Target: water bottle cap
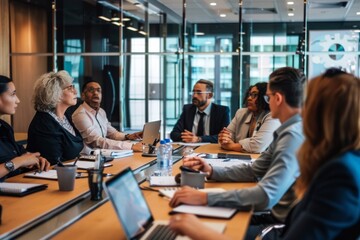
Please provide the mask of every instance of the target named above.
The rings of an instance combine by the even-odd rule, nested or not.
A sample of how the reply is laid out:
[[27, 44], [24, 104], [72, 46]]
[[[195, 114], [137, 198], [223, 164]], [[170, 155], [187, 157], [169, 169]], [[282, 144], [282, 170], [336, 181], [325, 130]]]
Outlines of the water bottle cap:
[[166, 144], [165, 140], [161, 140], [160, 143], [161, 144]]
[[170, 143], [170, 139], [166, 138], [168, 139], [164, 139], [164, 140], [166, 143]]

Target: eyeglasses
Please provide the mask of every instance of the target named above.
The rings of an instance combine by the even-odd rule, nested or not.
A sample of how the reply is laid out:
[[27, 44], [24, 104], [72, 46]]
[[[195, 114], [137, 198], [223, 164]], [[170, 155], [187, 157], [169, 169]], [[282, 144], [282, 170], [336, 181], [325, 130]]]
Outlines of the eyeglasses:
[[85, 90], [91, 93], [96, 93], [94, 92], [102, 93], [102, 89], [100, 88], [88, 87], [90, 88], [88, 88]]
[[256, 92], [255, 92], [250, 93], [252, 92], [248, 93], [247, 97], [248, 95], [248, 99], [250, 97], [252, 99], [254, 99], [258, 97], [258, 93]]
[[[270, 98], [270, 97], [267, 93], [265, 96], [264, 94], [264, 99], [267, 104], [269, 104]], [[270, 93], [270, 95], [274, 96], [276, 94], [274, 93]]]
[[71, 85], [69, 86], [68, 86], [62, 89], [64, 90], [75, 91], [75, 85]]
[[197, 91], [193, 91], [189, 93], [191, 95], [195, 95], [208, 94], [213, 92], [205, 92]]

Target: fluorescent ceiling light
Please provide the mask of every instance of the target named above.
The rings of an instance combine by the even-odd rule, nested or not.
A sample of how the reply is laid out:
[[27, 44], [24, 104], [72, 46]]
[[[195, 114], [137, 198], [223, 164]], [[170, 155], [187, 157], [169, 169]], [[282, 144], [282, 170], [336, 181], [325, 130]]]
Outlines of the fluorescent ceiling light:
[[360, 33], [360, 29], [355, 29], [354, 32], [356, 33]]
[[356, 12], [356, 15], [360, 15], [360, 12]]
[[139, 33], [145, 36], [146, 34], [147, 36], [147, 33], [143, 31], [139, 31]]
[[126, 28], [132, 31], [138, 31], [138, 29], [130, 26], [129, 26]]
[[294, 5], [294, 2], [292, 1], [288, 1], [287, 4], [290, 5]]
[[220, 14], [220, 17], [224, 18], [225, 16], [226, 18], [226, 14]]
[[211, 2], [210, 5], [212, 6], [216, 6], [218, 4], [215, 2]]
[[104, 16], [100, 16], [97, 18], [99, 18], [103, 20], [111, 22], [110, 21], [112, 20]]
[[194, 34], [198, 36], [201, 36], [206, 34], [203, 32], [195, 32]]
[[121, 20], [124, 21], [130, 21], [132, 19], [125, 17]]
[[289, 11], [288, 16], [292, 17], [293, 15], [294, 17], [294, 13], [290, 12]]
[[119, 26], [125, 26], [120, 22], [112, 22], [112, 24]]

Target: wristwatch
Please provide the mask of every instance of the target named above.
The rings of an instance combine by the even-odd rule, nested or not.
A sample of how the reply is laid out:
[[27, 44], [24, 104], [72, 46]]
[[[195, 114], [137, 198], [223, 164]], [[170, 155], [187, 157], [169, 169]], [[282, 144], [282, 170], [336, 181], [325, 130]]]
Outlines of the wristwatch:
[[9, 161], [5, 163], [5, 168], [10, 172], [14, 171], [15, 167], [13, 162], [11, 161]]

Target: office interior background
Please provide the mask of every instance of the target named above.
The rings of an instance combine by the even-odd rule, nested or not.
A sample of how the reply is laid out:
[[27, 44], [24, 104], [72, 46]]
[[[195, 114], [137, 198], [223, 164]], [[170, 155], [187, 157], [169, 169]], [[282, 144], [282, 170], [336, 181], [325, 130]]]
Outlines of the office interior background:
[[329, 67], [340, 67], [358, 76], [359, 65], [360, 0], [159, 0], [0, 0], [0, 35], [0, 74], [10, 75], [15, 83], [20, 101], [17, 112], [11, 119], [15, 132], [26, 132], [34, 113], [31, 101], [33, 84], [42, 73], [65, 69], [72, 75], [79, 97], [82, 84], [89, 78], [99, 81], [103, 88], [103, 105], [113, 126], [123, 131], [140, 130], [145, 122], [162, 119], [161, 136], [166, 137], [181, 114], [183, 105], [192, 101], [190, 93], [195, 82], [202, 78], [213, 81], [215, 86], [214, 103], [230, 106], [232, 118], [243, 102], [244, 94], [249, 86], [260, 81], [268, 81], [269, 74], [276, 68], [290, 66], [303, 69], [309, 79]]

